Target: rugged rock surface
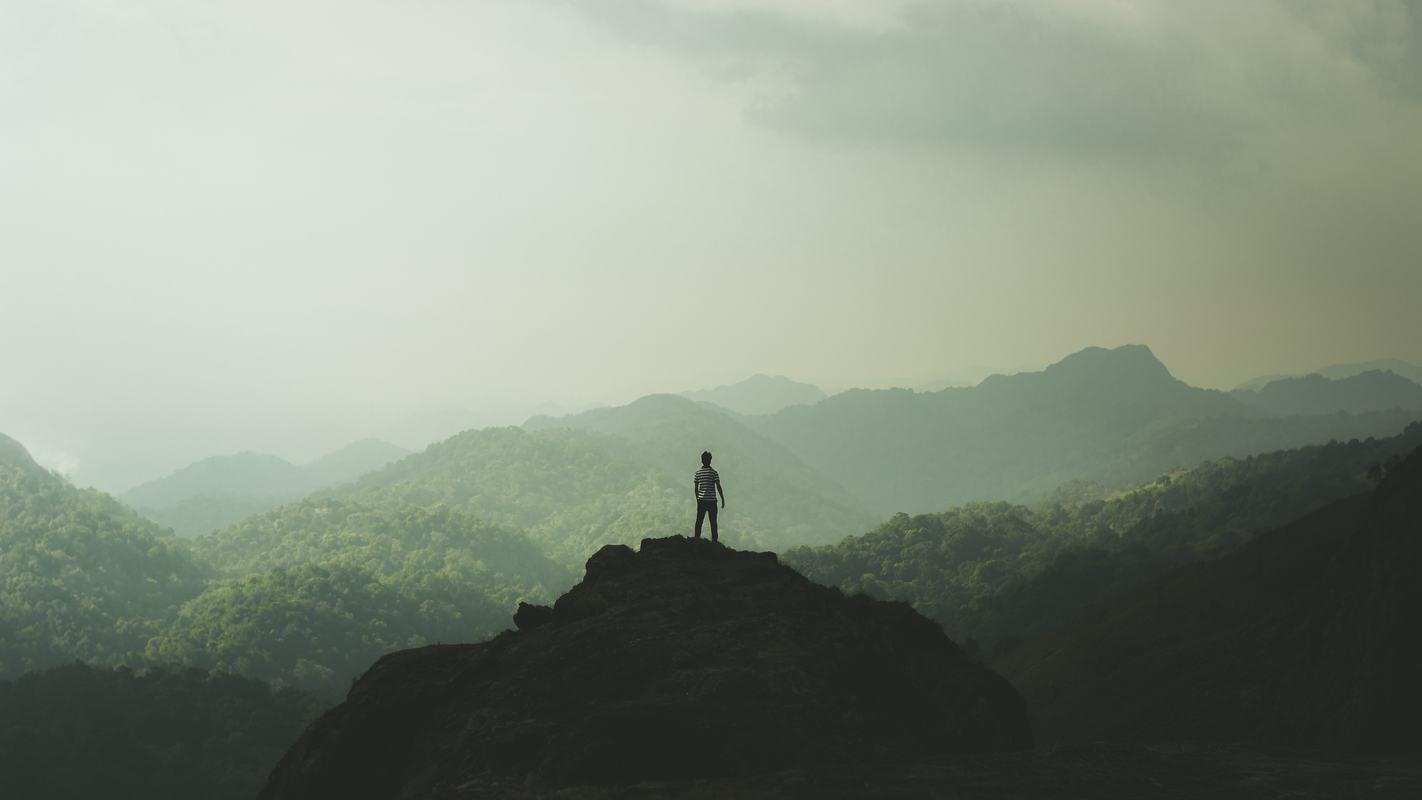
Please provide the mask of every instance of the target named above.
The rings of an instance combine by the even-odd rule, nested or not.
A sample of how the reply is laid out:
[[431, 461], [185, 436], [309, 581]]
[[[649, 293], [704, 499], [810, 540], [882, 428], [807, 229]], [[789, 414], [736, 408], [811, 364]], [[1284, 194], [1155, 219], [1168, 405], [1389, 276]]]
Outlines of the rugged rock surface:
[[933, 624], [905, 605], [852, 597], [808, 581], [767, 553], [748, 553], [677, 538], [643, 540], [640, 553], [623, 546], [606, 546], [588, 561], [586, 578], [548, 609], [521, 607], [518, 630], [481, 644], [432, 646], [388, 655], [357, 681], [345, 702], [315, 722], [274, 770], [263, 798], [437, 798], [479, 795], [480, 787], [521, 786], [536, 792], [569, 785], [625, 785], [648, 781], [741, 780], [760, 774], [850, 764], [885, 764], [949, 753], [1006, 751], [1031, 746], [1023, 700], [1005, 680], [970, 659]]

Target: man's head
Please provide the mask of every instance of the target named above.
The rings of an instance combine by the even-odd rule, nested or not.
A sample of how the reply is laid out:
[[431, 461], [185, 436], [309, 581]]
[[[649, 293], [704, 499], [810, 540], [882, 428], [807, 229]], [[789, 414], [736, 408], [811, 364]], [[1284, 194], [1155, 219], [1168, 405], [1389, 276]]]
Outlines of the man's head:
[[712, 453], [708, 451], [704, 451], [701, 455], [701, 463], [705, 466], [709, 466], [711, 462], [712, 458]]

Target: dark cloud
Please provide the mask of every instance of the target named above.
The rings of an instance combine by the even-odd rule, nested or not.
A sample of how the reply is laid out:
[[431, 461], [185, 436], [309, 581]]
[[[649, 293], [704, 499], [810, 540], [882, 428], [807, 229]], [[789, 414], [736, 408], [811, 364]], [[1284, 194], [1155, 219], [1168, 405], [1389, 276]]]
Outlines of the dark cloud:
[[1101, 16], [1049, 12], [1047, 4], [956, 2], [918, 3], [905, 7], [901, 25], [883, 29], [857, 28], [754, 8], [711, 12], [646, 0], [592, 3], [582, 8], [624, 37], [698, 58], [724, 74], [741, 76], [753, 71], [788, 76], [790, 88], [766, 96], [747, 113], [750, 120], [765, 127], [828, 142], [1052, 150], [1117, 156], [1202, 158], [1231, 153], [1254, 128], [1286, 114], [1334, 114], [1332, 88], [1348, 95], [1356, 73], [1411, 86], [1419, 63], [1415, 25], [1407, 48], [1395, 31], [1422, 2], [1381, 0], [1373, 13], [1350, 16], [1322, 6], [1312, 17], [1300, 6], [1261, 4], [1231, 24], [1229, 5], [1203, 4], [1209, 15], [1186, 8], [1145, 6], [1143, 14], [1161, 17], [1112, 26]]

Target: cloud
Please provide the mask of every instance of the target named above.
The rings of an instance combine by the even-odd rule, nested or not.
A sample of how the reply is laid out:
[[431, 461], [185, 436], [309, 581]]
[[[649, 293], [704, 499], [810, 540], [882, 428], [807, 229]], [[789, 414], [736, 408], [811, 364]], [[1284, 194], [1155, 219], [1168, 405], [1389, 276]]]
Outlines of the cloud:
[[873, 145], [944, 146], [1144, 157], [1213, 157], [1236, 152], [1257, 133], [1344, 114], [1374, 113], [1368, 105], [1417, 94], [1419, 69], [1418, 0], [1383, 0], [1343, 4], [1323, 2], [1133, 2], [922, 2], [897, 5], [897, 25], [830, 14], [813, 18], [764, 0], [713, 11], [698, 3], [628, 0], [579, 6], [623, 37], [683, 54], [722, 75], [761, 80], [767, 88], [746, 117], [766, 128], [825, 142]]

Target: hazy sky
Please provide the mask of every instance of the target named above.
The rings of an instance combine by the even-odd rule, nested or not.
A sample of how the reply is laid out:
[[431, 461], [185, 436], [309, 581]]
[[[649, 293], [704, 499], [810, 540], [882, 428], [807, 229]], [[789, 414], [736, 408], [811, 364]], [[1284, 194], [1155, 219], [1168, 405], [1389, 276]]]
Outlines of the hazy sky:
[[761, 371], [835, 386], [930, 382], [965, 365], [1038, 366], [1089, 344], [1148, 343], [1181, 379], [1221, 387], [1258, 375], [1387, 356], [1422, 361], [1422, 3], [1397, 0], [1037, 0], [907, 2], [334, 0], [3, 0], [0, 4], [0, 428], [82, 481], [116, 489], [210, 453], [259, 448], [300, 460], [364, 434], [390, 435], [463, 417], [512, 422], [538, 403], [620, 402], [650, 391], [709, 387]]

